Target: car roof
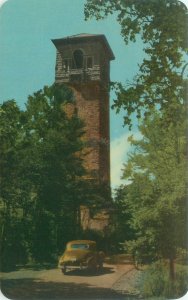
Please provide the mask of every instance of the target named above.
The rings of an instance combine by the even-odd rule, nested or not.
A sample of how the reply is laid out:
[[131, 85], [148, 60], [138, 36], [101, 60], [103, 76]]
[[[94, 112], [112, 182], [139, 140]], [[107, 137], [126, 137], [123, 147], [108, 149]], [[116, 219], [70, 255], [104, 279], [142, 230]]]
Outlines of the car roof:
[[83, 243], [92, 244], [96, 244], [96, 242], [91, 240], [74, 240], [67, 243], [70, 244], [78, 244]]

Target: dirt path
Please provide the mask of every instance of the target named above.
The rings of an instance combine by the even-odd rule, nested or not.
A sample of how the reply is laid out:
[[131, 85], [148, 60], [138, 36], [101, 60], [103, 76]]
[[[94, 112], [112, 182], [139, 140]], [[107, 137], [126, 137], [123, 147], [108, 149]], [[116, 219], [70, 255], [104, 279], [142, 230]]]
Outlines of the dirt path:
[[[13, 272], [5, 273], [1, 273], [1, 289], [4, 295], [10, 299], [18, 300], [19, 299], [39, 300], [58, 299], [94, 299], [98, 300], [107, 299], [133, 299], [127, 295], [126, 277], [129, 278], [129, 274], [132, 274], [134, 267], [131, 265], [111, 265], [105, 264], [103, 269], [100, 273], [90, 274], [85, 271], [73, 271], [66, 274], [68, 275], [63, 275], [59, 269], [41, 270], [25, 269]], [[126, 295], [122, 292], [126, 290]]]

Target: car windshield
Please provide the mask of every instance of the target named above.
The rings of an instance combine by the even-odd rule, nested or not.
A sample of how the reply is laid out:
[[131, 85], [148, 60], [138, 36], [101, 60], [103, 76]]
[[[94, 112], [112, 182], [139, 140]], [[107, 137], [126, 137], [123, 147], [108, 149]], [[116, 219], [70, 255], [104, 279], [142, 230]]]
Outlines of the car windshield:
[[87, 244], [72, 244], [71, 247], [73, 249], [89, 249], [89, 245]]

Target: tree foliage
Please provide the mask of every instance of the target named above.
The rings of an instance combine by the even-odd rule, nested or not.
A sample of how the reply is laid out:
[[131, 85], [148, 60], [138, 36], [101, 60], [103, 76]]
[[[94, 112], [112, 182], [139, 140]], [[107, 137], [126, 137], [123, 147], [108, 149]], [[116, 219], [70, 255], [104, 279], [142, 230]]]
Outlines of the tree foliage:
[[128, 162], [125, 164], [123, 178], [130, 180], [130, 184], [124, 187], [125, 193], [124, 202], [131, 216], [130, 223], [136, 234], [134, 240], [129, 243], [134, 253], [144, 254], [153, 258], [166, 258], [173, 262], [178, 248], [186, 248], [186, 188], [187, 182], [186, 159], [186, 119], [182, 124], [165, 127], [161, 118], [161, 113], [157, 112], [153, 112], [153, 114], [149, 117], [140, 125], [140, 130], [143, 137], [139, 140], [135, 140], [133, 137], [129, 138], [134, 149], [129, 156]]
[[180, 1], [174, 0], [145, 0], [141, 1], [137, 0], [93, 0], [87, 0], [85, 7], [85, 15], [86, 19], [94, 17], [98, 20], [106, 17], [111, 14], [115, 14], [117, 21], [121, 26], [121, 34], [126, 44], [131, 41], [135, 42], [138, 36], [142, 39], [144, 46], [145, 57], [139, 68], [139, 72], [135, 76], [132, 83], [117, 83], [113, 84], [116, 90], [117, 98], [114, 102], [113, 107], [118, 112], [123, 108], [125, 113], [124, 122], [131, 127], [131, 116], [133, 112], [140, 118], [149, 114], [152, 109], [156, 106], [166, 113], [169, 120], [174, 120], [179, 118], [179, 112], [176, 105], [183, 102], [185, 95], [185, 86], [182, 74], [185, 64], [185, 59], [188, 47], [187, 42], [188, 15], [187, 9]]
[[2, 231], [1, 238], [1, 253], [3, 268], [7, 262], [11, 264], [27, 261], [27, 257], [33, 258], [39, 262], [51, 260], [63, 247], [68, 238], [75, 238], [79, 227], [78, 211], [81, 203], [84, 203], [82, 176], [85, 172], [82, 163], [81, 151], [83, 147], [82, 135], [84, 134], [84, 124], [78, 117], [76, 111], [71, 117], [67, 115], [64, 109], [66, 103], [74, 101], [72, 93], [67, 87], [53, 85], [37, 92], [27, 98], [26, 111], [21, 111], [14, 100], [4, 102], [1, 106], [0, 134], [1, 138], [1, 157], [0, 161], [1, 169], [1, 206], [0, 210]]
[[[1, 107], [0, 111], [1, 115], [0, 122], [0, 138], [1, 142], [0, 153], [0, 170], [1, 168], [0, 176], [1, 188], [0, 207], [1, 219], [1, 253], [2, 257], [1, 262], [4, 266], [6, 262], [7, 257], [9, 257], [9, 264], [13, 264], [15, 261], [20, 262], [20, 260], [25, 260], [26, 254], [24, 242], [26, 221], [22, 217], [22, 208], [27, 206], [26, 203], [28, 199], [28, 186], [27, 181], [18, 167], [18, 163], [22, 156], [21, 146], [23, 134], [22, 121], [23, 114], [19, 109], [14, 100], [12, 100], [4, 103]], [[30, 205], [30, 201], [28, 201], [28, 206]], [[23, 227], [24, 230], [19, 230]]]
[[171, 274], [173, 278], [173, 260], [176, 254], [177, 247], [185, 247], [186, 229], [186, 185], [187, 181], [186, 164], [186, 155], [187, 101], [186, 97], [187, 81], [185, 77], [185, 70], [187, 66], [186, 59], [188, 50], [187, 37], [188, 12], [186, 6], [177, 0], [152, 0], [148, 1], [130, 0], [87, 0], [85, 7], [85, 15], [86, 19], [94, 17], [98, 20], [105, 18], [113, 13], [121, 27], [121, 34], [126, 44], [130, 42], [134, 42], [141, 37], [144, 47], [145, 57], [139, 66], [139, 70], [131, 82], [111, 83], [116, 91], [117, 98], [112, 107], [118, 112], [122, 109], [124, 113], [124, 124], [131, 128], [132, 124], [131, 118], [134, 113], [140, 121], [140, 128], [143, 138], [137, 142], [133, 137], [129, 139], [135, 149], [124, 168], [124, 178], [131, 180], [129, 185], [125, 185], [124, 189], [120, 189], [125, 209], [132, 215], [130, 222], [135, 234], [135, 239], [128, 245], [135, 251], [150, 254], [151, 258], [158, 257], [167, 257], [171, 262]]

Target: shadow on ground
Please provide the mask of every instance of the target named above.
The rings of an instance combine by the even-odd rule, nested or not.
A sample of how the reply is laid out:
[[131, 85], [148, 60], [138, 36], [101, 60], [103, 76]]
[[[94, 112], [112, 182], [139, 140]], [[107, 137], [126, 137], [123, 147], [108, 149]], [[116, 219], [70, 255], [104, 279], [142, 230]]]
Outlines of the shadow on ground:
[[8, 273], [23, 270], [21, 269], [28, 270], [38, 271], [43, 270], [49, 270], [53, 268], [56, 268], [57, 267], [57, 263], [45, 263], [43, 264], [34, 264], [28, 265], [30, 264], [22, 265], [18, 265], [10, 267], [10, 266], [1, 270], [0, 271]]
[[66, 272], [66, 276], [88, 276], [86, 277], [98, 276], [107, 274], [111, 274], [115, 272], [113, 269], [113, 268], [108, 267], [104, 267], [100, 270], [95, 271], [83, 270], [78, 270], [80, 269], [75, 270], [71, 270]]
[[32, 278], [33, 279], [16, 279], [2, 280], [1, 285], [1, 291], [7, 298], [17, 300], [43, 300], [60, 299], [58, 300], [65, 299], [74, 299], [78, 300], [85, 299], [91, 299], [95, 300], [100, 299], [100, 300], [105, 299], [111, 300], [112, 299], [124, 300], [133, 299], [130, 295], [124, 295], [111, 289], [94, 287], [87, 284], [65, 283], [64, 282], [60, 283], [48, 282], [38, 281]]

